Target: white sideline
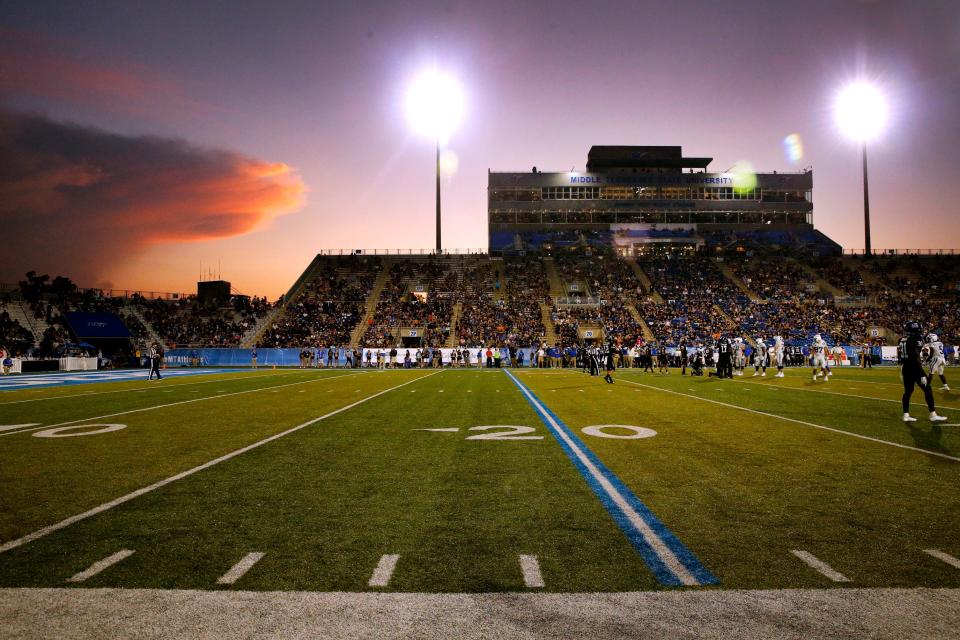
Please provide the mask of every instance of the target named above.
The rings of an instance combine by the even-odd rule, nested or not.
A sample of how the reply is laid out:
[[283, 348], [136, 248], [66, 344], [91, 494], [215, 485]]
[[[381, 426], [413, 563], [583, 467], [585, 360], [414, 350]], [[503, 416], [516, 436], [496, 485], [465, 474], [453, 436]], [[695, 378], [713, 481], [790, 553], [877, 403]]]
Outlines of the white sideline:
[[924, 552], [960, 570], [960, 559], [953, 556], [942, 551], [933, 549], [926, 549]]
[[426, 376], [422, 376], [376, 393], [316, 418], [217, 458], [137, 490], [61, 521], [0, 545], [0, 553], [4, 553], [88, 518], [94, 516], [174, 482], [216, 465], [321, 421], [353, 408], [368, 401], [394, 390], [440, 373], [438, 371]]
[[594, 640], [665, 638], [672, 640], [742, 640], [856, 638], [899, 640], [906, 638], [957, 639], [957, 616], [960, 611], [960, 589], [888, 589], [838, 588], [832, 584], [819, 589], [743, 590], [720, 589], [606, 593], [546, 593], [541, 590], [509, 593], [385, 593], [372, 589], [358, 593], [274, 591], [38, 588], [0, 589], [0, 615], [4, 637], [26, 640], [68, 640], [116, 638], [195, 639], [260, 638], [354, 640], [359, 638], [437, 640], [488, 640], [492, 638], [579, 638]]
[[32, 431], [74, 424], [80, 422], [86, 422], [135, 413], [148, 411], [186, 404], [269, 390], [274, 390], [294, 386], [360, 375], [360, 372], [346, 375], [328, 376], [281, 385], [270, 386], [229, 393], [219, 391], [215, 395], [140, 408], [99, 416], [78, 419], [55, 424], [2, 433], [0, 433], [0, 437], [25, 433]]
[[656, 386], [644, 384], [621, 378], [621, 382], [657, 391], [694, 399], [754, 414], [794, 423], [843, 435], [925, 454], [950, 460], [956, 462], [960, 462], [960, 458], [937, 452], [885, 440], [830, 427], [783, 416], [706, 398], [700, 396], [679, 392]]
[[265, 554], [261, 552], [250, 552], [238, 562], [225, 574], [217, 579], [217, 584], [226, 585], [233, 584], [250, 570], [257, 562], [263, 558]]
[[799, 550], [791, 550], [791, 553], [812, 568], [834, 582], [850, 582], [850, 579], [838, 572], [828, 565], [807, 551]]
[[[63, 399], [120, 393], [141, 392], [158, 389], [168, 390], [172, 387], [183, 387], [204, 384], [231, 382], [235, 380], [248, 380], [266, 377], [280, 377], [292, 375], [293, 371], [275, 374], [267, 374], [252, 376], [240, 376], [228, 379], [204, 380], [179, 384], [170, 384], [142, 389], [132, 388], [97, 392], [89, 391], [77, 394], [53, 396], [27, 399], [4, 402], [0, 402], [0, 407], [13, 404]], [[142, 380], [135, 379], [131, 380], [107, 380], [103, 383], [130, 382], [137, 382]], [[211, 375], [228, 375], [225, 373], [212, 373]]]
[[376, 568], [368, 583], [369, 587], [387, 587], [395, 569], [400, 555], [388, 554], [381, 557]]
[[529, 588], [541, 588], [545, 586], [538, 560], [536, 555], [520, 555], [519, 560], [523, 576], [525, 586]]
[[[777, 386], [772, 382], [768, 383], [756, 382], [745, 380], [734, 380], [735, 383], [742, 384], [749, 384], [763, 387], [769, 389], [809, 392], [848, 397], [862, 399], [895, 403], [899, 405], [902, 401], [899, 399], [881, 398], [829, 391], [818, 389], [811, 389], [788, 386]], [[950, 410], [960, 410], [960, 407], [956, 407], [941, 405], [936, 408]], [[911, 402], [911, 405], [922, 406], [926, 406], [925, 402]]]
[[124, 549], [113, 554], [95, 563], [85, 570], [76, 574], [68, 579], [68, 582], [77, 583], [82, 582], [98, 574], [104, 570], [132, 555], [135, 551]]

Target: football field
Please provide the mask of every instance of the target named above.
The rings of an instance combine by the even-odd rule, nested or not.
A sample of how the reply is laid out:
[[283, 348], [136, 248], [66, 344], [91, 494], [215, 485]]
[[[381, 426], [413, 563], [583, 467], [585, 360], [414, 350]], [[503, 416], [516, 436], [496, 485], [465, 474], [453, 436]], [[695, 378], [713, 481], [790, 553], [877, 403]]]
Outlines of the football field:
[[913, 425], [900, 422], [898, 370], [838, 369], [830, 382], [813, 382], [804, 368], [788, 370], [786, 379], [744, 377], [727, 380], [618, 370], [614, 386], [575, 370], [260, 370], [17, 390], [0, 393], [0, 612], [19, 620], [26, 602], [51, 588], [129, 590], [439, 594], [669, 592], [814, 591], [940, 594], [940, 618], [923, 624], [951, 627], [959, 617], [954, 589], [960, 586], [960, 396], [935, 391], [943, 426], [929, 423], [921, 394], [914, 394]]

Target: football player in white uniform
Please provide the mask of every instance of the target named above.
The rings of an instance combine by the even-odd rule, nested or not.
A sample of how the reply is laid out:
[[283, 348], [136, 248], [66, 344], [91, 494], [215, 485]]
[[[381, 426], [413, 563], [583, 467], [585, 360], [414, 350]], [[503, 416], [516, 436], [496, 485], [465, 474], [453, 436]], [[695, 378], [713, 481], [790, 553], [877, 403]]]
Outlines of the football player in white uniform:
[[813, 372], [813, 381], [815, 382], [822, 371], [825, 383], [832, 374], [826, 358], [827, 345], [820, 334], [816, 334], [810, 348], [812, 360]]
[[784, 342], [781, 336], [777, 335], [774, 339], [773, 354], [773, 362], [777, 368], [778, 372], [775, 377], [780, 378], [785, 378], [784, 373], [785, 347]]
[[758, 338], [756, 342], [756, 347], [753, 356], [755, 371], [752, 377], [762, 376], [760, 377], [765, 377], [768, 364], [768, 354], [767, 347], [762, 338]]
[[926, 336], [924, 350], [931, 376], [938, 375], [943, 385], [939, 390], [946, 391], [950, 390], [944, 374], [946, 363], [943, 345], [936, 333], [931, 333]]
[[734, 375], [742, 377], [744, 369], [746, 365], [745, 350], [745, 345], [742, 337], [738, 337], [734, 339], [733, 348], [733, 355]]

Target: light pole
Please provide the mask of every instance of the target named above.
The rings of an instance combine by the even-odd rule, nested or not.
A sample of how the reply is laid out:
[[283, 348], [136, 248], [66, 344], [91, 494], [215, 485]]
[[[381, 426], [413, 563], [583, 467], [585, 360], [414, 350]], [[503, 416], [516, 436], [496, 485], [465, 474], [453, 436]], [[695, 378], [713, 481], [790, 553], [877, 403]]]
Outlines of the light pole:
[[436, 139], [436, 253], [440, 254], [442, 250], [441, 235], [441, 195], [440, 172], [440, 140], [438, 136]]
[[436, 225], [436, 253], [442, 252], [441, 227], [441, 159], [440, 150], [462, 117], [464, 106], [463, 94], [459, 84], [452, 76], [434, 69], [430, 69], [417, 76], [408, 88], [406, 99], [406, 108], [408, 119], [413, 130], [417, 133], [433, 139], [435, 143], [435, 151]]
[[866, 141], [861, 141], [862, 157], [863, 190], [864, 212], [865, 253], [869, 257], [872, 253], [870, 223], [869, 202], [868, 173], [866, 143]]
[[862, 158], [865, 255], [872, 255], [869, 202], [868, 171], [866, 146], [868, 141], [874, 139], [882, 132], [887, 120], [887, 103], [879, 89], [867, 82], [855, 82], [842, 89], [838, 95], [835, 106], [835, 113], [838, 126], [846, 136], [860, 143]]

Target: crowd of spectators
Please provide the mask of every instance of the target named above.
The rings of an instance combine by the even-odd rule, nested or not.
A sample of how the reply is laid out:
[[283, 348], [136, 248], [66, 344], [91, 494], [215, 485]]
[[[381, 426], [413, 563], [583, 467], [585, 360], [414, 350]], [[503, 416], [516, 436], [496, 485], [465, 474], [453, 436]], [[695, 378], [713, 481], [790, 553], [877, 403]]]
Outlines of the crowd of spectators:
[[734, 258], [726, 262], [734, 274], [752, 291], [764, 300], [785, 301], [793, 301], [806, 299], [815, 293], [816, 287], [812, 277], [795, 263], [778, 255], [757, 256], [752, 255], [741, 258]]
[[[476, 268], [475, 256], [462, 256], [453, 259], [399, 260], [391, 264], [388, 281], [381, 292], [376, 308], [361, 341], [367, 347], [391, 346], [399, 343], [399, 337], [394, 332], [403, 327], [416, 329], [421, 335], [423, 345], [433, 347], [442, 347], [449, 337], [453, 305], [463, 300], [464, 294], [462, 275]], [[473, 282], [478, 277], [474, 271]]]
[[265, 347], [319, 346], [346, 345], [350, 342], [351, 334], [363, 317], [366, 302], [382, 266], [382, 261], [375, 257], [350, 256], [326, 260], [303, 286], [299, 296], [287, 304], [283, 312], [264, 333], [259, 341], [259, 345]]
[[[960, 344], [960, 259], [944, 257], [886, 256], [851, 265], [850, 258], [793, 256], [789, 261], [776, 252], [749, 251], [724, 257], [727, 265], [761, 301], [753, 303], [719, 268], [715, 258], [698, 253], [641, 256], [638, 260], [653, 288], [647, 293], [631, 264], [608, 252], [594, 250], [588, 255], [564, 250], [553, 259], [559, 276], [567, 284], [580, 283], [581, 300], [566, 286], [571, 298], [558, 304], [551, 298], [543, 258], [470, 256], [392, 259], [384, 287], [360, 341], [366, 347], [390, 347], [401, 343], [400, 328], [416, 329], [424, 347], [487, 345], [520, 348], [543, 344], [547, 333], [541, 308], [548, 310], [560, 349], [578, 342], [581, 327], [597, 327], [627, 346], [643, 339], [642, 317], [661, 345], [706, 342], [723, 332], [750, 338], [782, 336], [789, 342], [802, 345], [816, 332], [835, 342], [858, 344], [869, 341], [871, 327], [885, 327], [897, 333], [906, 319], [916, 319], [948, 344]], [[167, 346], [236, 347], [275, 308], [264, 298], [233, 297], [227, 306], [209, 309], [192, 296], [170, 301], [111, 297], [98, 290], [80, 290], [64, 277], [53, 278], [31, 273], [13, 293], [26, 313], [47, 326], [36, 346], [31, 331], [0, 311], [0, 344], [12, 351], [53, 352], [73, 340], [64, 314], [73, 311], [116, 313], [131, 331], [135, 343], [147, 344], [151, 327]], [[352, 256], [320, 262], [294, 300], [287, 304], [263, 334], [258, 346], [277, 347], [348, 345], [364, 314], [373, 286], [385, 265], [380, 258]], [[854, 299], [835, 299], [817, 290], [811, 270]], [[460, 308], [455, 335], [451, 336], [451, 322], [457, 304]], [[864, 269], [876, 274], [876, 282], [860, 275]], [[654, 302], [653, 291], [662, 297], [663, 303]]]
[[495, 277], [493, 271], [482, 270], [482, 286], [492, 282], [492, 287], [479, 296], [468, 295], [463, 303], [457, 326], [458, 343], [463, 346], [473, 346], [483, 344], [521, 348], [540, 343], [545, 333], [540, 304], [549, 300], [547, 278], [541, 258], [506, 258], [501, 261], [503, 281]]
[[0, 345], [7, 353], [16, 355], [25, 353], [34, 345], [34, 338], [32, 332], [10, 316], [6, 309], [0, 310]]

